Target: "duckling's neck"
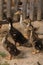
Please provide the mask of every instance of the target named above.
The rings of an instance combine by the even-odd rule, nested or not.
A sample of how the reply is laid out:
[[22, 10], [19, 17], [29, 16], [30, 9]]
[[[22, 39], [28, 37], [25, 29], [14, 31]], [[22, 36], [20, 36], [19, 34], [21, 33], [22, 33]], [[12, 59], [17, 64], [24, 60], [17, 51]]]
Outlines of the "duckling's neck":
[[4, 38], [3, 36], [2, 43], [6, 43], [4, 42], [7, 41], [8, 33]]
[[20, 16], [20, 25], [22, 22], [22, 13]]
[[2, 39], [2, 43], [4, 43], [6, 38], [5, 37]]
[[9, 30], [13, 27], [12, 23], [9, 23]]

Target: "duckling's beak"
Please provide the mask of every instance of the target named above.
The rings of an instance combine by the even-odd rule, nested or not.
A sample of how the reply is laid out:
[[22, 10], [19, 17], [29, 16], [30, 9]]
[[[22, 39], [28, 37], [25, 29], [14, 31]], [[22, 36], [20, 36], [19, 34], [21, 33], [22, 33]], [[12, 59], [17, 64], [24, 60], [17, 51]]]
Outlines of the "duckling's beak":
[[18, 11], [14, 14], [16, 15], [20, 14], [19, 15], [24, 13], [20, 12], [22, 11]]
[[20, 14], [20, 11], [18, 11], [14, 14], [16, 15]]

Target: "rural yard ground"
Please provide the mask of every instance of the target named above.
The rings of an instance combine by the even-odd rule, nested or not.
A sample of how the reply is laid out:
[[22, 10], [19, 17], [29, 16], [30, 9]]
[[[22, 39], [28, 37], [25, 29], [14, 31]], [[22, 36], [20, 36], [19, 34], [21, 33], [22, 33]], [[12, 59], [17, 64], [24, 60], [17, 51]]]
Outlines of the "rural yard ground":
[[[0, 56], [0, 63], [4, 63], [6, 61], [11, 65], [38, 65], [37, 62], [38, 62], [42, 65], [43, 65], [43, 51], [40, 52], [40, 53], [33, 55], [32, 52], [33, 50], [31, 46], [30, 48], [28, 47], [18, 46], [18, 50], [19, 48], [21, 52], [18, 56], [19, 57], [15, 57], [15, 58], [11, 60], [7, 60], [7, 59]], [[0, 51], [3, 52], [5, 52], [8, 56], [9, 54], [4, 48], [2, 43], [2, 39], [5, 34], [3, 33], [4, 34], [0, 34]], [[40, 27], [39, 32], [41, 34], [43, 34], [43, 22], [37, 22], [33, 24], [35, 27]], [[15, 28], [16, 28], [23, 33], [24, 36], [25, 32], [23, 28], [22, 29], [19, 23], [14, 23], [16, 24], [13, 24]], [[8, 25], [3, 25], [2, 29], [0, 31], [1, 32], [5, 30], [8, 30]], [[14, 42], [10, 37], [9, 38], [11, 42]], [[39, 36], [43, 38], [43, 35], [41, 35]]]

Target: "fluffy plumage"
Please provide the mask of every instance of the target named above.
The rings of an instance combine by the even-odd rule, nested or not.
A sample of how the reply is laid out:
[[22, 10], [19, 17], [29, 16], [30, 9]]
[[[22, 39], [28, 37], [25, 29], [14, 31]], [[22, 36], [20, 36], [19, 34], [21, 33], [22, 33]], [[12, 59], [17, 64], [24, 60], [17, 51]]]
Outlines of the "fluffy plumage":
[[40, 39], [38, 39], [35, 44], [35, 48], [39, 50], [42, 50], [43, 48], [42, 40]]
[[9, 18], [8, 21], [9, 22], [11, 26], [10, 31], [10, 33], [12, 37], [16, 44], [17, 41], [19, 44], [25, 44], [28, 40], [23, 36], [21, 32], [20, 32], [15, 28], [13, 27], [12, 23], [12, 19]]
[[2, 42], [5, 49], [9, 52], [11, 56], [10, 59], [12, 59], [12, 57], [17, 56], [20, 52], [13, 43], [12, 43], [7, 40], [7, 36], [3, 38]]

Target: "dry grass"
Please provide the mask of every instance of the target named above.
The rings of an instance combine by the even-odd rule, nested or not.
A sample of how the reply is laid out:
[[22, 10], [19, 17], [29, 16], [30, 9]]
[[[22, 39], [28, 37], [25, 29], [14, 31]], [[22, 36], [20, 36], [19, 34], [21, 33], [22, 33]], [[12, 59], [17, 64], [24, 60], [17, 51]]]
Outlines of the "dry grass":
[[1, 52], [0, 50], [0, 56], [4, 58], [5, 56], [6, 58], [6, 53], [5, 52]]
[[8, 65], [10, 64], [6, 61], [3, 63], [0, 62], [0, 65]]

